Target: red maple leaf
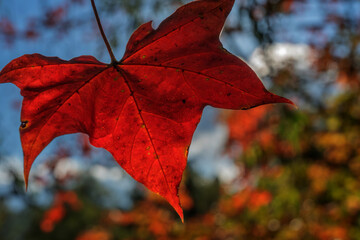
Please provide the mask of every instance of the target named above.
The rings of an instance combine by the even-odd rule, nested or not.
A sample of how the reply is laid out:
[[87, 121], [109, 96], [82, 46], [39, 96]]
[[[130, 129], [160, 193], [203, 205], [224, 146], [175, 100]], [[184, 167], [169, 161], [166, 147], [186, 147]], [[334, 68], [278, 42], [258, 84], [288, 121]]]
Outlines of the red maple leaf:
[[22, 107], [20, 133], [24, 156], [24, 172], [26, 185], [31, 166], [38, 154], [55, 138], [61, 135], [79, 132], [88, 134], [92, 145], [107, 149], [121, 166], [135, 179], [145, 185], [148, 189], [161, 195], [170, 203], [183, 219], [183, 215], [178, 196], [178, 189], [186, 163], [189, 145], [203, 109], [206, 105], [231, 109], [246, 109], [269, 103], [292, 103], [291, 101], [268, 92], [256, 75], [242, 60], [225, 50], [219, 40], [219, 36], [226, 18], [232, 8], [234, 0], [198, 0], [181, 7], [154, 30], [149, 22], [142, 25], [131, 36], [124, 55], [121, 61], [116, 60], [103, 32], [92, 0], [94, 9], [102, 35], [108, 48], [112, 61], [109, 65], [101, 62], [90, 56], [83, 56], [67, 61], [54, 57], [46, 57], [39, 54], [24, 55], [10, 62], [0, 73], [0, 83], [12, 82], [19, 87], [24, 98]]

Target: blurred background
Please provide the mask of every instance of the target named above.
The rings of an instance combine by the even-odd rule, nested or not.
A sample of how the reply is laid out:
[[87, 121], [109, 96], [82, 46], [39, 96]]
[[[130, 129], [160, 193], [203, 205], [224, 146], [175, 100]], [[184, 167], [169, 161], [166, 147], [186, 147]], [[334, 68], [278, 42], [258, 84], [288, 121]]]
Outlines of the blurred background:
[[[220, 38], [225, 48], [248, 62], [261, 78], [265, 86], [276, 94], [292, 99], [299, 106], [298, 110], [282, 105], [267, 105], [244, 111], [221, 110], [207, 107], [192, 142], [188, 164], [180, 189], [180, 197], [185, 214], [185, 225], [181, 221], [172, 208], [162, 199], [146, 190], [123, 171], [106, 151], [89, 146], [87, 136], [78, 134], [61, 137], [50, 144], [33, 165], [28, 193], [24, 191], [22, 156], [19, 134], [21, 99], [19, 90], [11, 84], [1, 84], [0, 92], [0, 240], [77, 239], [82, 240], [143, 239], [187, 239], [210, 240], [253, 239], [306, 239], [335, 240], [360, 239], [360, 0], [237, 0]], [[111, 62], [98, 31], [89, 0], [58, 0], [50, 1], [0, 0], [0, 69], [15, 58], [27, 53], [39, 53], [49, 56], [57, 56], [67, 60], [80, 55], [92, 55], [104, 62]], [[102, 23], [117, 58], [121, 58], [130, 34], [142, 23], [153, 19], [155, 27], [178, 7], [189, 1], [171, 0], [97, 0], [97, 4]]]

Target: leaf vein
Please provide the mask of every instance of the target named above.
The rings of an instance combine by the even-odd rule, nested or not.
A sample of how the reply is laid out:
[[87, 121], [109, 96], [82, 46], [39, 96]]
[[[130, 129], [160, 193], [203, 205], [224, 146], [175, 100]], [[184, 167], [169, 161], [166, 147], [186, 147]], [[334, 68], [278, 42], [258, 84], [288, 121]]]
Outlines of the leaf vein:
[[72, 94], [71, 94], [55, 109], [53, 113], [51, 113], [47, 120], [45, 122], [41, 127], [34, 139], [31, 145], [29, 153], [30, 152], [31, 152], [36, 141], [37, 141], [38, 137], [42, 131], [49, 121], [60, 108], [76, 93], [83, 87], [92, 80], [96, 78], [102, 73], [109, 68], [106, 68], [97, 73], [89, 79], [88, 80], [84, 82], [85, 83], [78, 88], [79, 89], [74, 90]]

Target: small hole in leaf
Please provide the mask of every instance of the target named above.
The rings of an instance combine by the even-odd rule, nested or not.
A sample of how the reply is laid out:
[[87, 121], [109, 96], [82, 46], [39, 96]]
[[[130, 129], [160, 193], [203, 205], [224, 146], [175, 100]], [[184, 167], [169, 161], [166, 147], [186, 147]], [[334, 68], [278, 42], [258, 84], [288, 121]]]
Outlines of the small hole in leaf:
[[25, 129], [27, 127], [28, 121], [21, 121], [20, 128]]

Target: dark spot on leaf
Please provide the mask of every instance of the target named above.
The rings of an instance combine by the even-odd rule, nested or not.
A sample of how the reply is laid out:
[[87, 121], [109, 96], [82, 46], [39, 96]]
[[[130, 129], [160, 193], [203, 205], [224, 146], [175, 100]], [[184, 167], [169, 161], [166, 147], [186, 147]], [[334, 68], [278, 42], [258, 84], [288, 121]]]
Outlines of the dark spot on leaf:
[[220, 6], [219, 9], [222, 13], [223, 9], [222, 6], [221, 8]]
[[21, 121], [20, 127], [21, 129], [25, 129], [27, 127], [28, 121]]
[[184, 100], [183, 98], [182, 103], [185, 104], [186, 102], [185, 98]]
[[231, 93], [227, 93], [227, 96], [231, 96]]

